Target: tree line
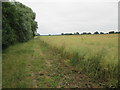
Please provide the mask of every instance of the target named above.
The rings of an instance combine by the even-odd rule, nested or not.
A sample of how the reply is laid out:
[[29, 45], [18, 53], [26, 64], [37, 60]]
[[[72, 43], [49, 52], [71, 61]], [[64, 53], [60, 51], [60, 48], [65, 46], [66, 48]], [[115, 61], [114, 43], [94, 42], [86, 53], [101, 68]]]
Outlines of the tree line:
[[9, 46], [19, 42], [25, 42], [31, 39], [35, 36], [36, 30], [38, 26], [37, 27], [37, 22], [35, 20], [36, 15], [32, 10], [32, 9], [26, 6], [19, 2], [2, 2], [2, 45], [3, 49]]
[[[61, 35], [89, 35], [93, 33], [87, 32], [89, 33], [85, 32], [81, 33], [77, 32], [75, 33], [61, 33]], [[120, 30], [119, 32], [111, 31], [107, 33], [95, 31], [93, 34], [120, 34]]]

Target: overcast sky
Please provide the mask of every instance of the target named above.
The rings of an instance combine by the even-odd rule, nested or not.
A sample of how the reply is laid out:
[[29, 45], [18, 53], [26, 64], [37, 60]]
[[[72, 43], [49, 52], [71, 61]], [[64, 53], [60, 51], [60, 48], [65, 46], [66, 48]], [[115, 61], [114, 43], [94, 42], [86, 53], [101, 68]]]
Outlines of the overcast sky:
[[57, 34], [69, 32], [73, 33], [76, 32], [81, 32], [79, 33], [86, 32], [91, 32], [100, 31], [107, 32], [113, 30], [118, 30], [118, 0], [23, 0], [17, 0], [30, 7], [36, 14], [36, 20], [38, 23], [39, 28], [38, 28], [37, 32], [41, 34]]

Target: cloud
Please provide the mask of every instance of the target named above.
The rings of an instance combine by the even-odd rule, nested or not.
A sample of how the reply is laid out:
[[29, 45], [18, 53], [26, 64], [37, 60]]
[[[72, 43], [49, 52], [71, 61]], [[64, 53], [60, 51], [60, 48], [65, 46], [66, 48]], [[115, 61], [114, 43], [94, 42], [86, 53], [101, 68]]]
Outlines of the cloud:
[[[58, 2], [60, 3], [53, 1], [55, 2], [44, 2], [41, 0], [43, 2], [28, 2], [24, 3], [32, 8], [34, 12], [36, 12], [37, 19], [36, 17], [36, 19], [39, 25], [39, 27], [38, 32], [41, 34], [53, 34], [65, 32], [76, 32], [76, 31], [80, 32], [84, 32], [84, 31], [88, 32], [101, 31], [107, 32], [110, 30], [115, 30], [117, 29], [118, 17], [117, 2]], [[71, 1], [73, 0], [69, 0]], [[78, 0], [74, 0], [76, 1]], [[96, 0], [98, 1], [100, 0]], [[113, 0], [109, 0], [111, 1]]]
[[[17, 0], [15, 1], [28, 2], [118, 2], [120, 0], [23, 0], [25, 1], [21, 0]], [[11, 0], [11, 1], [12, 1], [13, 0]]]

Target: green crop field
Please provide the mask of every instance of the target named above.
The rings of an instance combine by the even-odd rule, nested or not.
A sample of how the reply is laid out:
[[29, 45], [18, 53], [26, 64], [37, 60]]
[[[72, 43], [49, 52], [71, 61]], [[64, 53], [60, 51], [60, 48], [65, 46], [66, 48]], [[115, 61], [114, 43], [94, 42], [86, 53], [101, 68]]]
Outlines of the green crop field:
[[111, 34], [109, 35], [86, 35], [56, 36], [38, 36], [31, 40], [27, 42], [23, 43], [19, 43], [13, 46], [11, 46], [3, 51], [3, 80], [2, 78], [3, 84], [3, 88], [91, 88], [112, 87], [117, 87], [118, 80], [117, 79], [118, 71], [117, 73], [118, 65], [117, 67], [118, 61], [118, 35], [116, 34]]

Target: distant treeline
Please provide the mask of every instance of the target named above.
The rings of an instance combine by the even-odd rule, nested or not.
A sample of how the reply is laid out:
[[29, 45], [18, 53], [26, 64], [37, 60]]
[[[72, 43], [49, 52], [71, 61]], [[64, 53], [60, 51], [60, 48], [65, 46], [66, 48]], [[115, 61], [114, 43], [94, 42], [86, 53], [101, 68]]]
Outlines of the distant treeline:
[[[77, 32], [75, 33], [61, 33], [61, 35], [89, 35], [93, 33], [87, 32], [89, 33], [85, 32], [81, 33]], [[97, 31], [92, 34], [120, 34], [120, 32], [111, 31], [107, 33], [101, 32], [100, 32]]]
[[21, 3], [17, 2], [3, 2], [2, 5], [2, 45], [3, 49], [18, 42], [25, 42], [33, 38], [35, 35], [37, 27], [37, 21], [36, 23], [35, 18], [36, 14], [32, 11], [32, 9], [26, 6]]
[[[88, 32], [78, 33], [80, 32], [72, 33], [67, 33], [55, 34], [53, 36], [66, 35], [89, 35], [93, 34], [91, 35], [96, 34], [120, 34], [120, 30], [119, 32], [111, 31], [107, 33], [101, 32], [95, 31], [97, 32], [91, 33], [92, 32]], [[38, 32], [36, 35], [37, 36], [41, 36]], [[47, 35], [42, 35], [45, 36], [51, 36], [51, 34]]]

